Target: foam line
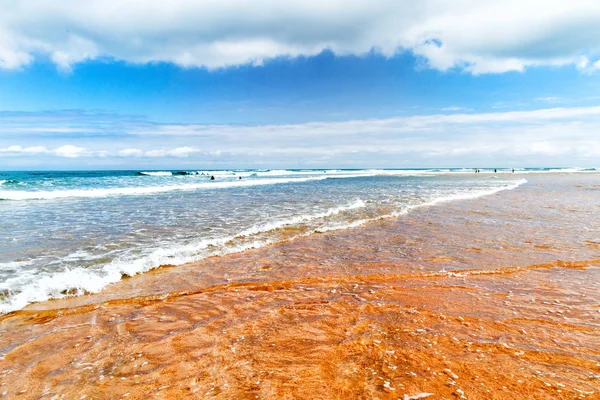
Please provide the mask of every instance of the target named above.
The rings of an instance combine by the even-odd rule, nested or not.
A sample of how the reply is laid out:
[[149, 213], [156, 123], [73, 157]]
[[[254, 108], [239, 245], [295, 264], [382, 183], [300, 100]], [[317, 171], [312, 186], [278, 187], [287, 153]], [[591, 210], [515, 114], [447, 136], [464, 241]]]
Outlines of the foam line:
[[172, 172], [164, 171], [157, 171], [155, 172], [139, 172], [140, 175], [153, 176], [172, 176]]
[[80, 198], [88, 198], [127, 195], [131, 196], [138, 195], [146, 195], [176, 191], [187, 191], [213, 189], [221, 189], [291, 183], [314, 181], [329, 179], [338, 179], [368, 176], [363, 174], [335, 175], [328, 176], [324, 176], [293, 178], [270, 178], [250, 180], [222, 181], [210, 181], [198, 183], [160, 186], [122, 187], [116, 188], [94, 189], [55, 190], [51, 191], [10, 191], [8, 190], [0, 191], [0, 200], [11, 200], [15, 201], [30, 200], [47, 200], [79, 197]]

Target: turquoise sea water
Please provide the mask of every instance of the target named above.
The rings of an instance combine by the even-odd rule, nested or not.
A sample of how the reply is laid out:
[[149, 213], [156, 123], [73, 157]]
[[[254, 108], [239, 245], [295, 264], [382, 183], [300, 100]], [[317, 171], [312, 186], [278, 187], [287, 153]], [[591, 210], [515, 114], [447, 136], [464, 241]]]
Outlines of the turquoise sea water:
[[221, 171], [87, 171], [65, 172], [0, 172], [0, 313], [22, 308], [32, 302], [97, 291], [127, 275], [135, 275], [166, 264], [181, 264], [211, 256], [227, 254], [315, 233], [358, 226], [373, 220], [399, 216], [417, 207], [432, 206], [440, 202], [484, 196], [503, 190], [510, 190], [526, 182], [523, 174], [555, 171], [560, 169], [540, 169], [518, 170], [514, 175], [509, 169], [485, 170], [478, 174], [469, 169], [419, 170], [243, 170]]

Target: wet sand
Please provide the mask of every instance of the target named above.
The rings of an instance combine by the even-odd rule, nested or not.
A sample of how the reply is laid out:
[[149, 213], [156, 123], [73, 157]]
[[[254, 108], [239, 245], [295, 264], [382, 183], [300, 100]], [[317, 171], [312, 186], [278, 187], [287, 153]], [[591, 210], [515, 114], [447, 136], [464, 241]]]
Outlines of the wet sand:
[[268, 247], [168, 268], [118, 282], [99, 294], [37, 304], [0, 318], [0, 394], [6, 398], [89, 398], [376, 399], [559, 399], [600, 398], [600, 217], [600, 176], [593, 174], [571, 175], [527, 175], [529, 183], [515, 190], [475, 200], [453, 202], [417, 210], [401, 218], [380, 221], [357, 228], [306, 237]]

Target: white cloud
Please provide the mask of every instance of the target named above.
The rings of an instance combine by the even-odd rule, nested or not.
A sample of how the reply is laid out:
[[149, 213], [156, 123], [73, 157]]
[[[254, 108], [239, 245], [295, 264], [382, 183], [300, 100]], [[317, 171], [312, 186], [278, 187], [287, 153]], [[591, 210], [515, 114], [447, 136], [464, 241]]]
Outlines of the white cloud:
[[[75, 158], [86, 155], [93, 155], [84, 148], [71, 145], [64, 145], [52, 150], [51, 150], [44, 146], [34, 146], [24, 147], [17, 145], [13, 145], [5, 148], [0, 148], [0, 154], [15, 155], [41, 155], [39, 154], [54, 155], [60, 157], [71, 158]], [[95, 155], [99, 155], [97, 152]]]
[[144, 155], [147, 157], [176, 157], [185, 158], [190, 156], [192, 154], [197, 153], [201, 150], [185, 146], [169, 150], [164, 149], [156, 150], [150, 150], [145, 152]]
[[255, 140], [276, 135], [287, 138], [307, 138], [323, 136], [354, 134], [386, 134], [447, 130], [454, 125], [493, 124], [540, 124], [555, 120], [574, 120], [578, 118], [600, 118], [600, 105], [591, 107], [562, 107], [532, 110], [528, 111], [516, 111], [485, 113], [463, 113], [420, 115], [379, 119], [350, 120], [339, 122], [314, 122], [299, 124], [249, 126], [227, 125], [206, 125], [190, 124], [186, 125], [152, 124], [132, 126], [127, 133], [137, 135], [178, 136], [213, 136], [217, 138], [233, 137], [248, 140]]
[[174, 149], [169, 152], [169, 155], [176, 157], [187, 157], [192, 154], [195, 153], [200, 152], [198, 151], [200, 150], [186, 146], [184, 147], [179, 147]]
[[13, 32], [5, 28], [3, 23], [0, 21], [0, 68], [9, 69], [15, 69], [30, 64], [34, 57], [25, 49], [19, 49], [20, 47], [13, 37]]
[[131, 148], [127, 149], [125, 149], [118, 151], [118, 155], [124, 157], [139, 157], [143, 156], [143, 151], [139, 149]]
[[[349, 167], [376, 166], [401, 167], [399, 159], [416, 166], [483, 165], [482, 160], [505, 165], [564, 165], [597, 166], [600, 158], [600, 106], [588, 107], [558, 107], [533, 110], [486, 113], [445, 113], [387, 118], [293, 124], [245, 126], [233, 125], [163, 124], [133, 120], [123, 125], [128, 128], [119, 135], [118, 141], [105, 136], [89, 137], [74, 134], [68, 138], [70, 144], [57, 146], [55, 140], [46, 134], [41, 135], [34, 129], [30, 136], [24, 130], [19, 137], [37, 145], [26, 147], [0, 141], [0, 155], [4, 166], [14, 165], [16, 159], [50, 159], [86, 157], [86, 165], [103, 162], [105, 167], [142, 165], [159, 168], [170, 165], [177, 169], [186, 164], [195, 169], [200, 164], [220, 163], [224, 167], [244, 167], [259, 166], [263, 168], [313, 166]], [[107, 132], [115, 132], [104, 114], [101, 118]], [[26, 115], [19, 116], [20, 127], [26, 126]], [[38, 116], [32, 115], [32, 126], [37, 126]], [[115, 115], [118, 124], [123, 123], [123, 116]], [[70, 124], [62, 116], [61, 123]]]
[[63, 48], [51, 52], [51, 59], [56, 63], [58, 67], [66, 71], [70, 71], [72, 64], [90, 59], [96, 58], [98, 54], [97, 46], [93, 41], [76, 35], [69, 35]]
[[[340, 122], [316, 122], [300, 124], [248, 126], [222, 125], [142, 125], [132, 128], [128, 133], [149, 140], [194, 143], [201, 143], [206, 150], [203, 156], [220, 152], [224, 160], [276, 160], [285, 166], [296, 165], [302, 159], [308, 164], [327, 159], [330, 166], [341, 165], [349, 160], [360, 160], [367, 165], [383, 165], [385, 159], [391, 167], [401, 154], [414, 165], [426, 166], [443, 164], [443, 160], [456, 159], [465, 164], [471, 163], [483, 157], [490, 160], [516, 160], [525, 165], [540, 163], [563, 165], [570, 163], [587, 165], [600, 155], [600, 142], [596, 139], [600, 128], [600, 107], [551, 108], [534, 110], [490, 113], [464, 113], [420, 115], [382, 119], [353, 120]], [[154, 150], [145, 155], [164, 156], [166, 151]]]
[[448, 106], [450, 107], [445, 107], [440, 110], [443, 111], [464, 111], [468, 110], [468, 109], [464, 107], [454, 106]]
[[0, 17], [0, 68], [13, 69], [28, 65], [38, 55], [49, 57], [61, 68], [67, 70], [75, 63], [99, 57], [109, 57], [135, 63], [159, 61], [172, 62], [185, 67], [200, 66], [215, 68], [249, 63], [258, 65], [272, 57], [310, 55], [329, 49], [338, 54], [364, 54], [374, 49], [390, 57], [400, 51], [410, 51], [423, 58], [425, 65], [443, 71], [457, 67], [474, 74], [520, 71], [529, 66], [572, 64], [587, 72], [600, 68], [600, 2], [581, 0], [506, 0], [502, 1], [382, 0], [377, 1], [361, 0], [265, 0], [250, 2], [243, 0], [170, 0], [93, 0], [83, 1], [9, 0], [3, 2]]
[[[114, 156], [123, 157], [172, 157], [185, 158], [201, 151], [198, 149], [186, 146], [169, 149], [157, 149], [144, 151], [140, 149], [130, 148], [120, 150], [112, 152], [105, 150], [100, 150], [90, 151], [83, 147], [79, 147], [74, 145], [64, 145], [52, 150], [44, 146], [36, 146], [24, 147], [17, 145], [13, 145], [4, 148], [0, 148], [0, 157], [2, 154], [9, 155], [33, 155], [44, 154], [67, 158], [90, 157], [100, 157], [102, 158]], [[210, 155], [220, 154], [220, 152], [209, 152]]]
[[13, 145], [6, 148], [0, 148], [0, 154], [4, 153], [12, 154], [10, 153], [17, 154], [42, 154], [51, 152], [44, 146], [32, 146], [23, 148], [23, 147], [17, 145]]
[[77, 158], [85, 154], [86, 150], [85, 148], [79, 147], [72, 145], [65, 145], [60, 147], [55, 150], [54, 151], [55, 154], [60, 157], [71, 158]]
[[597, 60], [593, 62], [590, 62], [589, 58], [587, 56], [583, 56], [577, 61], [576, 65], [579, 70], [585, 73], [592, 73], [600, 69], [600, 59]]
[[25, 148], [23, 152], [29, 154], [42, 154], [47, 153], [49, 152], [47, 148], [43, 146], [33, 146]]
[[534, 100], [550, 103], [561, 103], [568, 102], [569, 100], [565, 98], [561, 97], [553, 96], [548, 96], [544, 97], [539, 97]]

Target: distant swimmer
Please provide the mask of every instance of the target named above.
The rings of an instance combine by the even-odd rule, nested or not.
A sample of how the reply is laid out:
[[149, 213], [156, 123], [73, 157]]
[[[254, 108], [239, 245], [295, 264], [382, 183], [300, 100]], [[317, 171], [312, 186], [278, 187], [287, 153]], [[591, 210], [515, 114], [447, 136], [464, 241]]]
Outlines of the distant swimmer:
[[494, 169], [494, 173], [497, 173], [497, 171], [498, 170]]
[[240, 175], [238, 179], [241, 180], [242, 178]]
[[210, 180], [215, 180], [215, 178], [216, 177], [212, 176], [211, 175]]
[[512, 173], [516, 172], [515, 171], [514, 167], [513, 169], [512, 167]]

